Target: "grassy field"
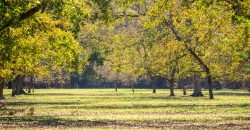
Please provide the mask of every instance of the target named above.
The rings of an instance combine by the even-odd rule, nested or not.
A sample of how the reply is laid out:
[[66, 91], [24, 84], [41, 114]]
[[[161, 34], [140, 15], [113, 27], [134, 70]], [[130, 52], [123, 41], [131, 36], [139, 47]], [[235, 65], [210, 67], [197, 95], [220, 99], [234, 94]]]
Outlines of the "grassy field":
[[[39, 90], [35, 90], [34, 94], [18, 96], [19, 97], [10, 97], [10, 90], [4, 90], [7, 99], [4, 102], [9, 110], [16, 109], [20, 110], [20, 112], [14, 113], [9, 113], [0, 115], [0, 128], [13, 128], [52, 129], [64, 128], [77, 129], [88, 128], [98, 129], [102, 128], [121, 129], [126, 129], [130, 128], [135, 129], [139, 128], [144, 129], [186, 128], [198, 128], [241, 129], [243, 128], [250, 129], [250, 93], [247, 91], [239, 91], [219, 90], [215, 91], [215, 100], [209, 100], [207, 96], [199, 98], [197, 98], [186, 96], [181, 96], [181, 90], [176, 90], [176, 97], [169, 97], [168, 90], [158, 90], [156, 94], [153, 94], [151, 89], [141, 89], [137, 90], [133, 93], [128, 89], [121, 89], [116, 92], [112, 89], [41, 89]], [[188, 94], [191, 94], [192, 90], [187, 90]], [[206, 91], [202, 92], [207, 95]], [[34, 114], [32, 111], [34, 107]]]

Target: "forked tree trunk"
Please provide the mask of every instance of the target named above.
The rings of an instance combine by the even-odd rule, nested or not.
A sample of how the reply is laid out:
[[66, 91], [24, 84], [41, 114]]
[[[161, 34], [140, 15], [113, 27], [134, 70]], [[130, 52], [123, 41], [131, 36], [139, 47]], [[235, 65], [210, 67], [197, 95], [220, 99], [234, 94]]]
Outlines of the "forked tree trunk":
[[209, 99], [214, 99], [212, 88], [212, 77], [210, 72], [210, 68], [203, 62], [203, 60], [190, 48], [188, 49], [192, 56], [198, 61], [200, 65], [206, 73], [207, 83], [208, 83], [209, 95]]
[[20, 75], [19, 75], [13, 80], [12, 95], [12, 96], [24, 94], [25, 94], [27, 93], [23, 90], [24, 82], [24, 77]]
[[0, 78], [0, 100], [1, 100], [5, 99], [3, 94], [3, 90], [4, 88], [5, 82], [4, 78]]
[[199, 78], [198, 74], [194, 74], [193, 82], [194, 90], [192, 95], [191, 96], [195, 97], [199, 97], [203, 96], [201, 89]]

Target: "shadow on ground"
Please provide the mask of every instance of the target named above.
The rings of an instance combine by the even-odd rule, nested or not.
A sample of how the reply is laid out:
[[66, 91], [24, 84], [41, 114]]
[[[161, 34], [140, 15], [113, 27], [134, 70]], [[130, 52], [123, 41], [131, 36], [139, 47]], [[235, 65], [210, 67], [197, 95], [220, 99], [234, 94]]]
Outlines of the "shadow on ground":
[[69, 120], [56, 117], [48, 116], [24, 116], [20, 117], [14, 116], [6, 116], [4, 117], [0, 117], [0, 124], [1, 126], [1, 123], [3, 128], [18, 127], [28, 127], [26, 126], [33, 127], [75, 127], [104, 127], [115, 126], [132, 127], [132, 125], [128, 123], [121, 122], [109, 120], [105, 120], [101, 121], [100, 120], [96, 121], [92, 120]]
[[82, 104], [84, 103], [76, 102], [6, 102], [5, 104], [9, 106], [18, 106], [21, 105], [19, 106], [26, 105], [77, 105]]
[[127, 121], [105, 120], [72, 120], [49, 116], [24, 116], [20, 117], [14, 116], [7, 116], [3, 117], [0, 117], [0, 128], [46, 128], [50, 127], [63, 128], [92, 128], [90, 127], [99, 128], [186, 128], [184, 129], [191, 128], [195, 128], [193, 129], [202, 128], [229, 128], [227, 127], [234, 128], [250, 128], [247, 124], [235, 124], [231, 123], [227, 124], [215, 125], [191, 124], [187, 122], [173, 122], [175, 121], [169, 122], [164, 122], [134, 121]]
[[250, 92], [245, 93], [234, 91], [236, 92], [215, 92], [214, 95], [222, 95], [235, 96], [250, 96]]

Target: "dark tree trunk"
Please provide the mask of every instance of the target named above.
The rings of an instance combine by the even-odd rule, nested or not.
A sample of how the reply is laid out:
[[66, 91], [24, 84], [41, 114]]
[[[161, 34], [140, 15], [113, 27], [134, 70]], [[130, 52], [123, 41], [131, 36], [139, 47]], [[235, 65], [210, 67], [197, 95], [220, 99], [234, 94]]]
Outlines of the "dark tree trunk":
[[175, 63], [175, 66], [172, 68], [171, 73], [171, 77], [170, 78], [172, 79], [169, 80], [170, 84], [170, 96], [175, 96], [174, 91], [175, 75], [176, 73], [176, 68], [178, 64], [177, 60]]
[[28, 91], [28, 93], [31, 93], [31, 88], [29, 88]]
[[209, 92], [209, 99], [214, 99], [213, 95], [212, 86], [212, 78], [210, 72], [207, 74], [207, 79]]
[[0, 78], [0, 100], [6, 99], [5, 98], [3, 94], [3, 91], [5, 83], [5, 82], [4, 78]]
[[134, 93], [135, 92], [134, 87], [134, 85], [132, 85], [132, 92]]
[[156, 82], [154, 78], [151, 78], [152, 85], [153, 89], [153, 93], [156, 93]]
[[195, 74], [194, 78], [193, 79], [194, 92], [193, 93], [191, 96], [195, 97], [199, 97], [203, 96], [202, 91], [201, 93], [201, 88], [198, 74]]
[[250, 92], [250, 85], [249, 87], [250, 83], [248, 80], [244, 79], [242, 82], [242, 85], [243, 89], [249, 90]]
[[156, 88], [153, 88], [153, 93], [156, 93]]
[[115, 81], [114, 85], [116, 93], [117, 91], [118, 93], [117, 87], [117, 83]]
[[24, 82], [24, 77], [20, 75], [19, 75], [13, 80], [12, 95], [12, 96], [24, 94], [25, 94], [27, 93], [23, 90]]
[[170, 81], [170, 96], [175, 96], [174, 91], [174, 80], [172, 78]]
[[248, 81], [245, 81], [245, 87], [248, 88], [249, 93], [250, 91], [250, 79], [246, 80]]
[[179, 81], [179, 78], [176, 83], [177, 83], [177, 87], [178, 89], [182, 89], [183, 91], [183, 95], [186, 95], [186, 89], [184, 85]]
[[183, 95], [186, 95], [186, 90], [185, 86], [182, 87], [183, 91]]

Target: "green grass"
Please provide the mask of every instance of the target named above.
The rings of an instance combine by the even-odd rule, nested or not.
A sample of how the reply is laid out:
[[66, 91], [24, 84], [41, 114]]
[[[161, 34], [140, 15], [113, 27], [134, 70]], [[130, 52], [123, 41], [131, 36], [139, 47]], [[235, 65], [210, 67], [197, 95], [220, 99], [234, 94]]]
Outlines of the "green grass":
[[[169, 97], [168, 90], [158, 90], [156, 94], [153, 94], [151, 89], [141, 89], [137, 90], [133, 93], [130, 89], [121, 89], [116, 92], [112, 89], [40, 89], [35, 91], [35, 93], [28, 95], [23, 95], [15, 97], [10, 97], [10, 90], [3, 90], [7, 99], [4, 101], [8, 109], [22, 109], [25, 111], [16, 113], [14, 115], [6, 114], [0, 116], [0, 128], [23, 128], [42, 129], [46, 128], [53, 129], [68, 128], [72, 129], [91, 128], [97, 129], [101, 128], [112, 129], [126, 129], [130, 128], [135, 129], [139, 128], [144, 129], [151, 129], [178, 128], [182, 129], [189, 128], [200, 128], [239, 129], [243, 128], [250, 129], [250, 93], [242, 90], [238, 91], [220, 90], [214, 91], [215, 95], [215, 100], [209, 100], [207, 96], [196, 98], [187, 96], [182, 96], [181, 90], [176, 90], [176, 97]], [[28, 115], [28, 109], [32, 107], [35, 109], [33, 115]], [[192, 94], [192, 90], [187, 90], [188, 94]], [[202, 92], [207, 95], [207, 91]]]

